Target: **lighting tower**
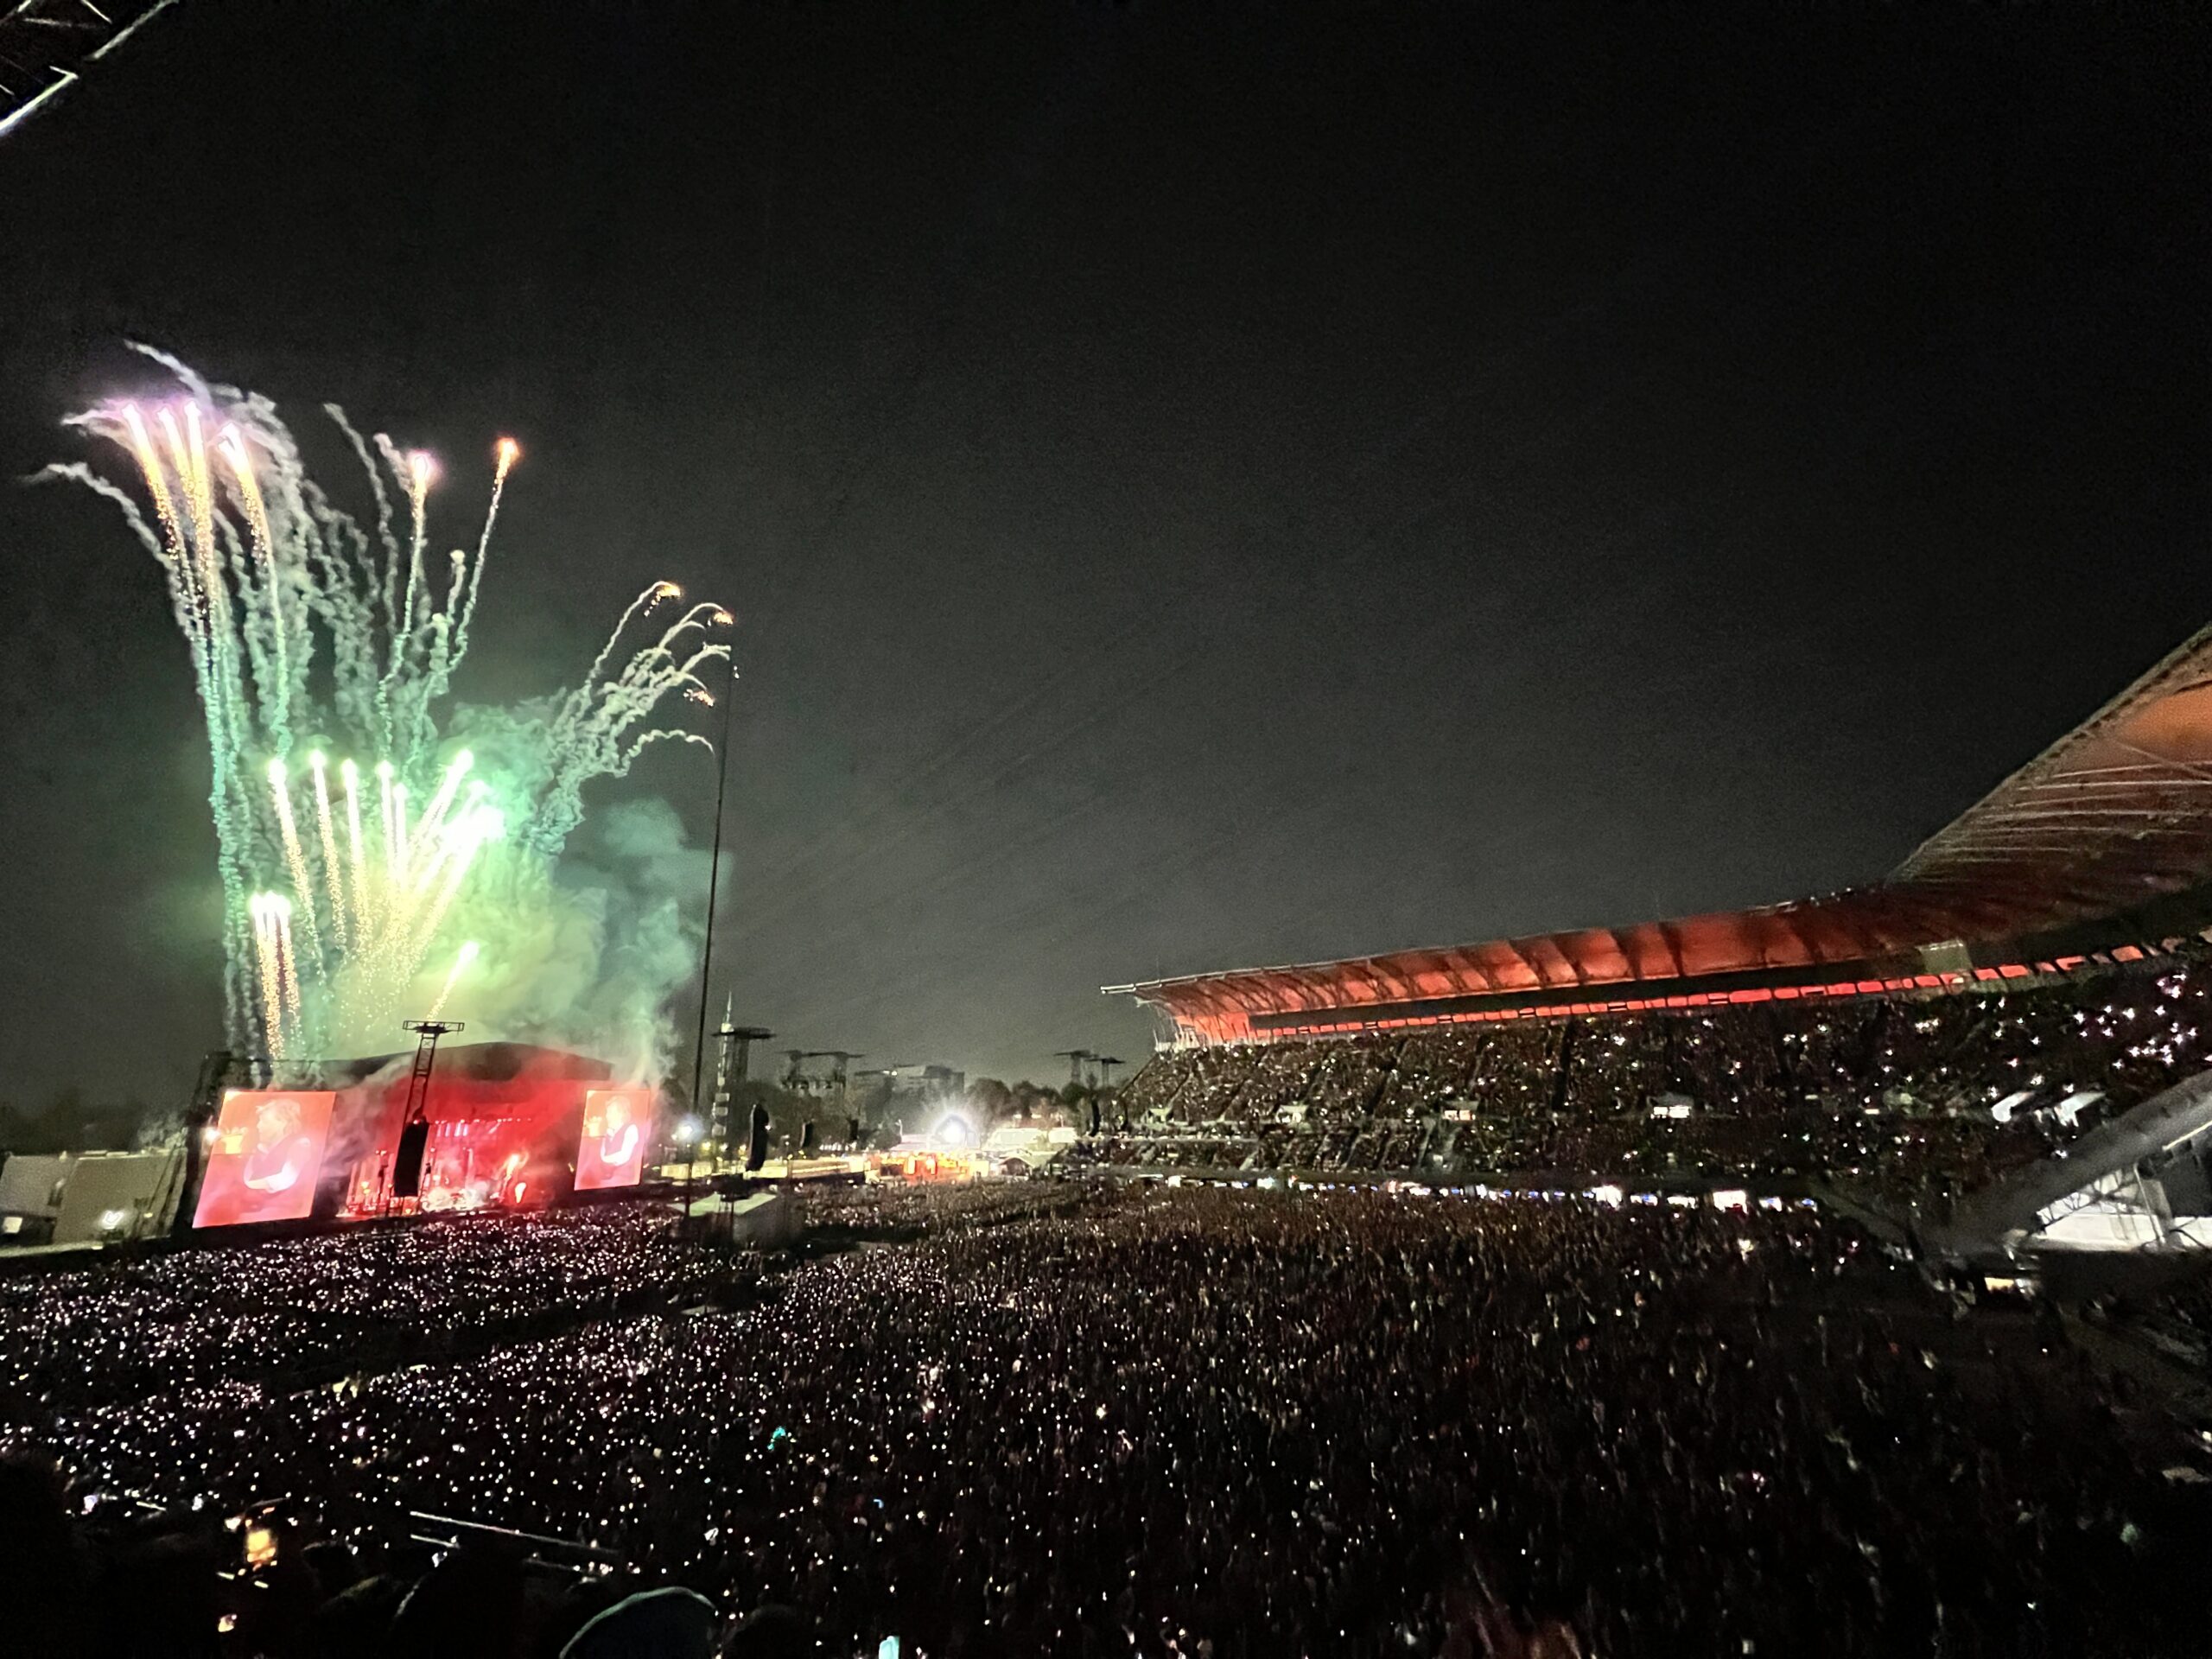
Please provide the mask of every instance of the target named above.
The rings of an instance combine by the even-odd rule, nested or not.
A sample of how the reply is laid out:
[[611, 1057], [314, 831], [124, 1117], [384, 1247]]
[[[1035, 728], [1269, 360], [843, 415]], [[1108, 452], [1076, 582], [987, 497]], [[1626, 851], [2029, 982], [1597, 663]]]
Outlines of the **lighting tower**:
[[1065, 1058], [1071, 1061], [1069, 1082], [1071, 1086], [1078, 1086], [1083, 1083], [1082, 1069], [1083, 1062], [1097, 1058], [1092, 1052], [1084, 1050], [1056, 1051], [1053, 1058]]
[[700, 1001], [694, 1071], [687, 1106], [690, 1114], [698, 1114], [706, 1035], [715, 926], [726, 794], [727, 774], [737, 678], [734, 649], [728, 656], [728, 681], [724, 691], [722, 734], [720, 744], [713, 746], [717, 760], [717, 783], [700, 983]]
[[1111, 1088], [1111, 1069], [1124, 1063], [1119, 1058], [1103, 1055], [1093, 1055], [1093, 1058], [1098, 1068], [1099, 1081], [1098, 1085], [1101, 1089]]
[[464, 1022], [429, 1020], [403, 1021], [404, 1028], [419, 1034], [417, 1052], [409, 1079], [402, 1127], [384, 1198], [386, 1205], [391, 1198], [414, 1198], [419, 1196], [422, 1170], [430, 1131], [426, 1113], [427, 1093], [440, 1037], [465, 1028]]
[[717, 1068], [715, 1090], [704, 1138], [720, 1152], [729, 1145], [730, 1112], [734, 1090], [747, 1080], [749, 1074], [749, 1052], [752, 1042], [769, 1039], [775, 1033], [763, 1027], [736, 1027], [732, 1021], [733, 1003], [726, 1002], [725, 1020], [715, 1033], [717, 1043]]
[[436, 1048], [442, 1036], [465, 1029], [465, 1021], [423, 1020], [403, 1021], [404, 1028], [419, 1034], [418, 1049], [409, 1081], [404, 1122], [412, 1122], [422, 1116], [426, 1103], [428, 1084], [433, 1069]]

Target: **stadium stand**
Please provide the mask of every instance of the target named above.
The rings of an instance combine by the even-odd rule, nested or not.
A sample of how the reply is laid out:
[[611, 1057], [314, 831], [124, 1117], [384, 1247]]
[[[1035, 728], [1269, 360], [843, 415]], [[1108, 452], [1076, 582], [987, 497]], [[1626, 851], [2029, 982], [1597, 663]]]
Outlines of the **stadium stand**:
[[2212, 629], [2202, 632], [1919, 849], [1882, 883], [1796, 903], [1624, 927], [1109, 987], [1154, 1008], [1173, 1036], [1124, 1090], [1112, 1135], [1087, 1149], [1094, 1161], [1140, 1167], [1375, 1173], [1468, 1179], [1818, 1180], [1942, 1201], [2036, 1160], [2204, 1067], [2212, 856]]

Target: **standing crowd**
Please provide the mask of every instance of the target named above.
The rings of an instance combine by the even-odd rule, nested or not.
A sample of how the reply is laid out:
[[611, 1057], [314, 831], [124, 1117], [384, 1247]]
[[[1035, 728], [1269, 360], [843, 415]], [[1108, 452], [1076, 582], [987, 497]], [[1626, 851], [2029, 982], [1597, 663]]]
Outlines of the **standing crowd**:
[[[654, 1588], [674, 1624], [656, 1652], [704, 1655], [725, 1637], [836, 1655], [1064, 1655], [1828, 1653], [2152, 1654], [2195, 1651], [2194, 1617], [2172, 1588], [2206, 1521], [2196, 1454], [2088, 1382], [2045, 1323], [2025, 1313], [1952, 1317], [1907, 1269], [1825, 1213], [1343, 1193], [1097, 1186], [1014, 1186], [965, 1195], [932, 1222], [928, 1198], [888, 1198], [902, 1242], [866, 1240], [866, 1197], [836, 1201], [855, 1245], [766, 1275], [751, 1305], [620, 1311], [468, 1356], [302, 1387], [263, 1375], [135, 1382], [124, 1398], [12, 1397], [0, 1442], [56, 1464], [87, 1527], [127, 1506], [140, 1529], [257, 1514], [283, 1535], [292, 1580], [207, 1580], [207, 1653], [391, 1651], [397, 1628], [416, 1643], [456, 1572], [514, 1585], [518, 1567], [466, 1549], [434, 1570], [404, 1544], [410, 1510], [541, 1534], [598, 1562], [563, 1596], [472, 1598], [507, 1613], [467, 1622], [471, 1653], [565, 1653], [595, 1601]], [[59, 1630], [179, 1599], [118, 1589], [137, 1572], [175, 1590], [206, 1556], [119, 1552], [91, 1574], [17, 1573], [11, 1606], [48, 1606]], [[693, 1246], [646, 1251], [695, 1290]], [[283, 1245], [221, 1252], [242, 1278]], [[0, 1560], [87, 1549], [48, 1537]], [[510, 1223], [523, 1256], [542, 1220]]]

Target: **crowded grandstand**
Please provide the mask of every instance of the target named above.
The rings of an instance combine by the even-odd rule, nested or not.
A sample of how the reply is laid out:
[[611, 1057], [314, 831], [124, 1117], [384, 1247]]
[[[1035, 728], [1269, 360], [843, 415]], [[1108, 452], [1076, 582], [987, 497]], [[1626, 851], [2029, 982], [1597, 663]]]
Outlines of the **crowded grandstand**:
[[[2193, 1092], [2134, 1129], [2129, 1116], [2204, 1071], [2212, 833], [2202, 806], [2212, 778], [2212, 630], [2199, 633], [1915, 852], [1890, 879], [1867, 888], [1743, 912], [1322, 963], [1211, 974], [1108, 988], [1152, 1007], [1171, 1039], [1121, 1096], [1112, 1133], [1087, 1149], [1098, 1163], [1140, 1170], [1389, 1174], [1451, 1182], [1766, 1184], [1856, 1196], [1917, 1230], [1949, 1224], [1960, 1199], [2105, 1130], [2042, 1205], [1957, 1246], [1970, 1252], [2037, 1232], [2045, 1241], [2194, 1244], [2208, 1204], [2202, 1151], [2212, 1118]], [[2088, 1204], [2065, 1201], [2101, 1179], [2108, 1183]]]

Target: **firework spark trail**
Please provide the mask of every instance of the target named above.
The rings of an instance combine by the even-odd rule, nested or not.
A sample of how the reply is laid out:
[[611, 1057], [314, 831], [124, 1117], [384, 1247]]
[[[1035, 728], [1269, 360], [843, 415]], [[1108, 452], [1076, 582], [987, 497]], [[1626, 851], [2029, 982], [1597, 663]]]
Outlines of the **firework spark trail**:
[[[365, 537], [361, 551], [372, 609], [379, 602], [387, 632], [397, 634], [394, 619], [401, 555], [392, 531], [392, 507], [380, 470], [371, 454], [369, 445], [337, 404], [324, 404], [324, 410], [346, 437], [361, 465], [375, 504], [377, 544], [383, 556], [380, 563], [368, 549]], [[373, 614], [369, 621], [370, 671], [373, 678], [372, 697], [376, 746], [388, 753], [391, 746], [387, 685], [375, 663]], [[397, 468], [397, 453], [388, 438], [379, 433], [375, 440], [378, 452]]]
[[[76, 417], [79, 423], [114, 437], [133, 454], [154, 504], [162, 534], [157, 556], [168, 580], [174, 612], [182, 632], [209, 730], [211, 774], [208, 803], [218, 830], [218, 873], [226, 895], [226, 972], [224, 977], [226, 1024], [249, 1041], [252, 948], [246, 933], [247, 882], [239, 848], [238, 822], [232, 810], [233, 788], [215, 645], [210, 635], [209, 611], [160, 454], [137, 406], [127, 403], [118, 410]], [[134, 512], [130, 520], [145, 539], [143, 525]]]
[[318, 748], [309, 754], [323, 874], [335, 941], [340, 954], [350, 952], [351, 944], [341, 864], [338, 850], [325, 753]]
[[595, 686], [588, 683], [570, 709], [564, 709], [563, 733], [580, 763], [594, 753], [613, 752], [629, 728], [647, 715], [661, 698], [680, 689], [706, 690], [696, 672], [707, 661], [728, 658], [728, 647], [717, 645], [702, 645], [681, 664], [675, 661], [671, 646], [685, 631], [703, 630], [713, 619], [728, 614], [712, 604], [697, 605], [663, 633], [658, 640], [633, 657], [619, 675]]
[[450, 578], [442, 607], [434, 607], [429, 621], [430, 637], [427, 672], [419, 701], [426, 726], [429, 703], [446, 690], [458, 658], [454, 652], [454, 622], [465, 592], [467, 575], [467, 556], [463, 550], [456, 549], [450, 553]]
[[185, 543], [200, 562], [198, 577], [207, 602], [210, 626], [216, 626], [216, 605], [226, 597], [213, 552], [212, 493], [206, 478], [205, 456], [197, 405], [187, 405], [188, 423], [180, 423], [173, 407], [163, 407], [157, 414], [157, 422], [168, 447], [168, 465], [176, 474], [186, 510], [182, 519], [189, 532]]
[[621, 752], [618, 760], [608, 770], [608, 775], [624, 776], [645, 748], [658, 741], [673, 741], [697, 746], [711, 753], [714, 750], [713, 741], [702, 734], [680, 728], [660, 728], [647, 731], [632, 739]]
[[394, 798], [394, 772], [391, 762], [378, 761], [376, 772], [379, 785], [380, 835], [385, 854], [385, 881], [395, 885], [401, 878], [400, 853], [401, 836], [396, 821]]
[[463, 943], [441, 990], [432, 1005], [427, 1018], [434, 1021], [440, 1017], [461, 978], [480, 953], [479, 943], [471, 939]]
[[[593, 779], [621, 772], [652, 742], [705, 740], [675, 728], [641, 730], [663, 698], [710, 699], [696, 671], [728, 648], [705, 645], [677, 661], [686, 632], [728, 624], [728, 612], [697, 605], [627, 661], [619, 658], [626, 630], [682, 590], [657, 582], [632, 601], [582, 680], [534, 704], [467, 714], [499, 734], [497, 765], [486, 769], [458, 749], [442, 764], [438, 706], [467, 647], [505, 489], [520, 448], [503, 438], [474, 556], [458, 550], [443, 580], [425, 574], [431, 460], [378, 434], [367, 442], [334, 404], [327, 410], [362, 467], [376, 512], [367, 530], [307, 477], [297, 444], [267, 399], [207, 382], [173, 358], [139, 347], [185, 388], [186, 398], [144, 407], [120, 402], [67, 417], [67, 426], [120, 447], [136, 465], [143, 497], [73, 462], [41, 474], [79, 481], [119, 507], [131, 532], [161, 568], [203, 707], [224, 914], [226, 1011], [233, 1046], [271, 1055], [344, 1052], [325, 1045], [383, 1040], [385, 1016], [430, 988], [417, 979], [460, 899], [486, 880], [491, 842], [505, 842], [495, 868], [548, 903], [550, 863], [582, 815], [582, 790]], [[309, 754], [315, 823], [303, 836], [289, 783], [295, 734], [335, 740]], [[361, 769], [375, 762], [378, 823], [365, 826]], [[345, 793], [343, 849], [327, 768], [336, 759]], [[398, 532], [391, 480], [407, 498], [408, 526]]]
[[264, 1039], [270, 1056], [281, 1058], [285, 1052], [283, 970], [274, 912], [277, 895], [257, 892], [250, 900], [258, 968], [261, 1023]]
[[438, 788], [426, 808], [415, 832], [415, 837], [418, 843], [438, 834], [462, 781], [474, 762], [473, 753], [467, 748], [456, 753], [448, 766]]
[[709, 603], [696, 606], [663, 634], [654, 645], [639, 652], [617, 677], [601, 685], [595, 710], [579, 729], [618, 740], [626, 727], [644, 717], [661, 697], [682, 687], [705, 689], [696, 671], [707, 661], [728, 658], [727, 647], [713, 645], [702, 645], [679, 664], [673, 656], [672, 645], [684, 632], [703, 631], [711, 617], [728, 614]]
[[493, 490], [465, 599], [461, 609], [454, 638], [454, 659], [456, 664], [467, 651], [469, 627], [475, 612], [485, 566], [488, 559], [493, 530], [498, 515], [507, 476], [520, 456], [520, 446], [512, 438], [500, 438], [496, 448], [496, 466]]
[[210, 661], [216, 684], [222, 726], [220, 749], [233, 763], [242, 759], [246, 711], [238, 676], [238, 648], [232, 625], [229, 589], [223, 577], [215, 532], [213, 480], [207, 466], [199, 405], [188, 404], [181, 430], [174, 409], [164, 407], [156, 420], [169, 447], [169, 467], [176, 474], [186, 508], [184, 521], [189, 530], [188, 556], [197, 560], [196, 577], [205, 602], [206, 628], [211, 645]]
[[348, 863], [350, 874], [350, 895], [353, 932], [365, 945], [369, 931], [367, 885], [359, 789], [359, 767], [350, 757], [341, 764], [341, 780], [345, 793], [348, 841]]
[[499, 834], [497, 825], [482, 825], [462, 839], [453, 855], [446, 878], [431, 906], [407, 938], [399, 967], [403, 973], [411, 976], [433, 944], [438, 931], [482, 848]]
[[290, 798], [287, 769], [280, 759], [269, 762], [268, 773], [285, 861], [295, 887], [290, 901], [297, 906], [310, 956], [319, 960], [322, 955], [314, 901], [314, 891]]
[[613, 682], [626, 686], [646, 683], [657, 669], [674, 662], [673, 648], [677, 640], [688, 631], [702, 631], [728, 613], [709, 601], [695, 604], [664, 631], [654, 645], [636, 654]]
[[623, 613], [587, 671], [580, 687], [571, 695], [570, 700], [580, 706], [588, 698], [593, 686], [599, 679], [629, 622], [634, 618], [648, 613], [665, 600], [681, 595], [682, 588], [675, 582], [662, 581], [654, 582], [639, 594]]
[[416, 842], [409, 824], [407, 810], [410, 794], [407, 785], [403, 782], [394, 784], [392, 792], [391, 845], [391, 855], [395, 889], [403, 887], [407, 880]]
[[283, 895], [271, 894], [270, 908], [274, 925], [280, 991], [282, 995], [285, 1027], [289, 1033], [299, 1033], [302, 1028], [303, 1013], [300, 979], [291, 920], [294, 907]]
[[250, 543], [263, 575], [268, 606], [268, 621], [274, 640], [275, 684], [272, 695], [264, 692], [272, 744], [280, 754], [289, 746], [289, 709], [291, 679], [277, 554], [265, 503], [244, 442], [235, 425], [226, 425], [216, 445], [230, 467], [250, 530]]
[[182, 536], [164, 471], [137, 406], [127, 404], [121, 411], [129, 446], [141, 469], [155, 505], [173, 573], [182, 588], [195, 616], [199, 604], [195, 578], [183, 553]]
[[[387, 522], [382, 528], [388, 557], [385, 575], [387, 588], [385, 596], [385, 619], [387, 631], [397, 638], [404, 632], [404, 616], [398, 600], [407, 561], [406, 544]], [[405, 456], [388, 435], [379, 432], [372, 435], [373, 445], [404, 496], [409, 495], [410, 470]]]
[[[396, 931], [404, 932], [415, 914], [415, 907], [421, 898], [429, 893], [464, 849], [467, 837], [458, 828], [454, 832], [438, 838], [407, 873], [406, 887], [394, 895]], [[426, 845], [418, 833], [415, 842], [417, 848]]]
[[[219, 765], [226, 767], [238, 758], [239, 706], [234, 666], [236, 646], [231, 632], [229, 600], [215, 544], [212, 488], [207, 481], [197, 405], [187, 405], [188, 420], [181, 423], [173, 407], [164, 407], [157, 412], [156, 423], [167, 448], [165, 471], [175, 475], [176, 494], [182, 499], [182, 512], [171, 505], [167, 516], [175, 527], [177, 557], [192, 574], [214, 701], [209, 710]], [[164, 471], [162, 461], [156, 460], [156, 471]]]
[[376, 441], [404, 484], [410, 507], [411, 524], [402, 601], [390, 620], [390, 648], [384, 686], [392, 727], [390, 746], [403, 770], [410, 769], [419, 757], [427, 711], [417, 694], [428, 694], [428, 681], [404, 682], [401, 676], [414, 664], [421, 613], [418, 598], [424, 579], [423, 558], [427, 542], [427, 497], [435, 468], [427, 452], [411, 451], [403, 457], [387, 437], [378, 433]]

